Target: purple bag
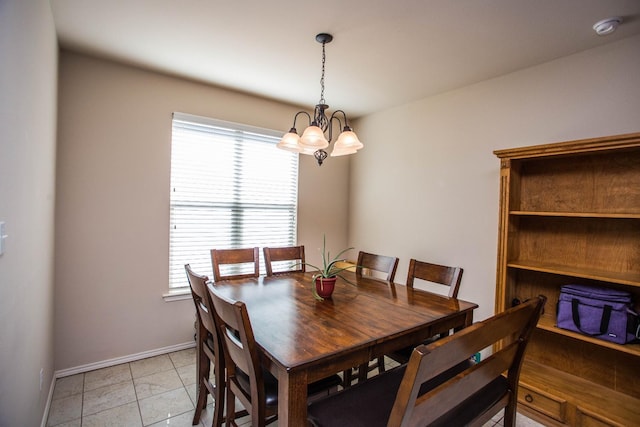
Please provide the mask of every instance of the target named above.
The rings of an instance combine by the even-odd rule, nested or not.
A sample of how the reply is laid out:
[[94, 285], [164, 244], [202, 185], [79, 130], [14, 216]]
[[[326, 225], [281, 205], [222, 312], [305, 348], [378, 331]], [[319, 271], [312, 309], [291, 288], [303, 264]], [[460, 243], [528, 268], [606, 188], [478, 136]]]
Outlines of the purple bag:
[[566, 285], [561, 287], [557, 310], [557, 326], [561, 328], [620, 344], [624, 344], [635, 339], [638, 331], [634, 329], [638, 318], [632, 309], [631, 296], [629, 292], [612, 289], [581, 285]]

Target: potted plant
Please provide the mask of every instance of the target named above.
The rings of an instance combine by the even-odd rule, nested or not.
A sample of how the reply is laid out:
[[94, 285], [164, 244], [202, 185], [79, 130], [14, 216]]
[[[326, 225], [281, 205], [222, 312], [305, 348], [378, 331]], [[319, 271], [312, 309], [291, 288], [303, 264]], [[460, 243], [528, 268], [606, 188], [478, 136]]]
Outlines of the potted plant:
[[314, 297], [321, 301], [331, 296], [335, 287], [337, 276], [348, 282], [350, 281], [340, 274], [344, 271], [354, 267], [351, 265], [344, 267], [339, 267], [338, 264], [347, 260], [339, 257], [344, 253], [355, 248], [351, 247], [347, 248], [338, 253], [335, 257], [331, 258], [330, 254], [326, 249], [326, 236], [323, 235], [322, 263], [322, 269], [316, 266], [305, 262], [306, 265], [318, 271], [312, 277], [312, 289]]

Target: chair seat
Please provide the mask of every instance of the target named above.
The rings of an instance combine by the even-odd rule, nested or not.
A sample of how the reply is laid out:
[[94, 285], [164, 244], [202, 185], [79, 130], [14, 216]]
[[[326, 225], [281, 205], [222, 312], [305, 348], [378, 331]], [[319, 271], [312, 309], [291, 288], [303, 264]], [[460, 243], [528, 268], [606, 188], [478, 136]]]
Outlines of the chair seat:
[[[313, 427], [323, 427], [346, 426], [353, 427], [386, 427], [395, 400], [389, 397], [389, 390], [398, 390], [406, 369], [406, 365], [401, 365], [378, 375], [368, 380], [336, 393], [311, 404], [308, 409], [308, 419]], [[470, 359], [457, 365], [422, 385], [419, 395], [421, 395], [443, 383], [448, 379], [468, 368], [473, 363]], [[448, 424], [452, 426], [465, 424]], [[463, 413], [466, 408], [460, 408]]]
[[[267, 370], [263, 368], [263, 377], [265, 388], [266, 407], [277, 407], [278, 403], [278, 380]], [[331, 388], [336, 387], [341, 384], [341, 379], [337, 374], [314, 382], [308, 385], [308, 396], [312, 396], [321, 392], [325, 392]], [[237, 371], [237, 377], [241, 387], [248, 393], [250, 387], [249, 376], [245, 373], [238, 369]]]
[[[276, 407], [278, 402], [278, 380], [268, 371], [263, 369], [263, 378], [264, 382], [266, 403], [267, 407]], [[248, 375], [239, 369], [236, 369], [236, 375], [240, 385], [246, 393], [250, 393], [250, 381]]]
[[500, 375], [491, 382], [467, 399], [463, 401], [460, 405], [450, 411], [431, 424], [432, 427], [439, 427], [462, 426], [468, 425], [475, 419], [500, 400], [509, 391], [507, 378], [502, 375]]
[[308, 419], [313, 427], [325, 427], [332, 426], [367, 427], [386, 426], [394, 401], [388, 398], [388, 394], [380, 390], [397, 390], [402, 380], [406, 366], [402, 366], [387, 371], [368, 380], [350, 387], [309, 405], [308, 410]]

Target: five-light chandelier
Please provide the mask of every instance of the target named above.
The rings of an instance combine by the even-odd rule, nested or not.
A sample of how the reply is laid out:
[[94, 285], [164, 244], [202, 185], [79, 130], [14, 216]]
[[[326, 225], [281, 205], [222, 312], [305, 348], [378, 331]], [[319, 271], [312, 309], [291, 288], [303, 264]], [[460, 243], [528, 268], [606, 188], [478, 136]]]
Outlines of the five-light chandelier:
[[[300, 111], [295, 115], [292, 128], [283, 137], [277, 145], [278, 148], [307, 155], [312, 155], [316, 158], [318, 165], [322, 165], [328, 154], [325, 150], [332, 140], [334, 120], [342, 130], [335, 143], [331, 153], [331, 157], [353, 154], [364, 146], [348, 124], [346, 113], [342, 110], [337, 110], [327, 117], [325, 113], [329, 106], [325, 103], [324, 93], [325, 61], [326, 63], [325, 45], [333, 40], [333, 36], [326, 33], [321, 33], [316, 36], [316, 41], [322, 44], [322, 58], [321, 91], [319, 103], [315, 107], [313, 118], [308, 112]], [[304, 131], [301, 137], [297, 134], [296, 121], [300, 114], [308, 116], [309, 125]], [[340, 118], [340, 114], [344, 120], [344, 127]]]

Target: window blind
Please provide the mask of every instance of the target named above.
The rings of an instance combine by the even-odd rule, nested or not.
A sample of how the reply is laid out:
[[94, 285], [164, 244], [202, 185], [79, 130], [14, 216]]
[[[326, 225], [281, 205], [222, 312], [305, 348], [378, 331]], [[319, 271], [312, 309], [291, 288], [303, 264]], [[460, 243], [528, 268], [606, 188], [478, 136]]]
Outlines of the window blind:
[[[171, 289], [188, 287], [184, 267], [188, 262], [195, 271], [213, 277], [209, 250], [260, 246], [290, 246], [296, 243], [297, 221], [298, 155], [274, 147], [282, 135], [274, 131], [182, 113], [174, 113], [172, 123], [171, 179], [170, 212], [170, 270], [169, 285]], [[265, 270], [261, 258], [261, 271]]]

